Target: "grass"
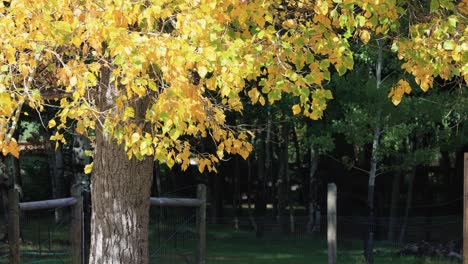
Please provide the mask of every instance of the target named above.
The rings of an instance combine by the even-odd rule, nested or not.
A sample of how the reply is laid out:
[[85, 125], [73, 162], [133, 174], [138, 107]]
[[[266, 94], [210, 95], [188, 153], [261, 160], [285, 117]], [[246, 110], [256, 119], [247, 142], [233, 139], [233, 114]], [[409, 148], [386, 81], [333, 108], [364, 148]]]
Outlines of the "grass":
[[[207, 264], [316, 264], [327, 263], [327, 245], [325, 240], [301, 234], [289, 235], [268, 234], [262, 239], [256, 238], [253, 232], [232, 229], [224, 227], [208, 226], [207, 243]], [[56, 263], [70, 263], [68, 239], [69, 230], [65, 227], [57, 228], [48, 228], [51, 232], [51, 250], [53, 255], [47, 252], [49, 243], [43, 243], [42, 255], [38, 254], [38, 242], [32, 238], [38, 237], [38, 225], [43, 231], [47, 230], [47, 225], [51, 225], [50, 221], [38, 220], [30, 220], [24, 227], [23, 232], [27, 242], [21, 246], [22, 256], [22, 263], [30, 264], [37, 263], [49, 264]], [[184, 230], [185, 237], [177, 242], [177, 249], [174, 249], [175, 243], [171, 240], [166, 247], [160, 249], [164, 256], [158, 257], [154, 254], [158, 247], [155, 240], [156, 230], [150, 228], [150, 255], [153, 254], [150, 263], [165, 264], [180, 264], [195, 263], [196, 247], [196, 240], [192, 230]], [[398, 249], [391, 245], [378, 243], [376, 247], [375, 264], [385, 264], [389, 263], [402, 264], [443, 264], [456, 263], [445, 259], [421, 258], [410, 256], [401, 256], [397, 254]], [[353, 264], [359, 264], [364, 263], [362, 247], [362, 241], [350, 240], [344, 241], [338, 240], [338, 263]], [[0, 249], [4, 256], [0, 258], [0, 263], [8, 263], [6, 252], [8, 246], [0, 243]]]
[[[238, 264], [242, 263], [249, 264], [300, 264], [327, 263], [327, 246], [326, 241], [320, 239], [303, 236], [298, 237], [278, 236], [267, 236], [263, 239], [259, 240], [251, 232], [239, 231], [230, 231], [219, 229], [221, 230], [211, 230], [208, 236], [207, 249], [207, 263], [212, 264]], [[397, 253], [397, 249], [385, 244], [378, 244], [376, 248], [375, 263], [418, 264], [439, 264], [454, 263], [447, 260], [440, 259], [420, 258], [409, 256], [400, 257]], [[346, 245], [338, 244], [337, 263], [356, 264], [365, 263], [363, 255], [362, 245], [362, 241], [347, 241]]]

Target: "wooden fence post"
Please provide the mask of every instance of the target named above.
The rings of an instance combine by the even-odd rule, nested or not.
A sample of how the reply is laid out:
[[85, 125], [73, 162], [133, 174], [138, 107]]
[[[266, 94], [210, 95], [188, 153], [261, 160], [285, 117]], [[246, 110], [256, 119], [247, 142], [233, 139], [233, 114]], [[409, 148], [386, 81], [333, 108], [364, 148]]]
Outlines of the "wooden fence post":
[[201, 200], [202, 204], [198, 207], [197, 212], [197, 228], [199, 240], [198, 249], [198, 264], [206, 264], [206, 186], [203, 184], [199, 184], [197, 187], [197, 198]]
[[328, 223], [327, 228], [328, 253], [328, 264], [336, 264], [337, 252], [336, 225], [337, 209], [336, 205], [337, 193], [337, 188], [335, 183], [328, 184], [327, 205], [327, 219]]
[[82, 227], [83, 220], [82, 216], [83, 212], [83, 197], [79, 196], [74, 197], [77, 199], [76, 203], [72, 206], [71, 211], [71, 231], [70, 238], [72, 250], [72, 264], [82, 264], [83, 258]]
[[9, 217], [8, 218], [8, 236], [10, 256], [9, 257], [9, 264], [20, 264], [20, 236], [19, 205], [19, 195], [16, 189], [13, 188], [8, 190]]
[[464, 212], [463, 243], [463, 262], [464, 264], [468, 264], [468, 153], [464, 153]]

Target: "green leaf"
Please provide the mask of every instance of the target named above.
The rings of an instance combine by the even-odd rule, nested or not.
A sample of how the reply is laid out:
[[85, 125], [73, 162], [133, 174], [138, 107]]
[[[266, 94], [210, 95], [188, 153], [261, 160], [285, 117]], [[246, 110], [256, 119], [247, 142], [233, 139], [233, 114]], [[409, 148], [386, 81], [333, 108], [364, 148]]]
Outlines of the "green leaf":
[[440, 4], [439, 1], [440, 0], [431, 0], [430, 7], [430, 12], [434, 12], [438, 9]]
[[455, 44], [453, 40], [448, 40], [443, 43], [443, 48], [446, 50], [453, 50], [455, 48]]

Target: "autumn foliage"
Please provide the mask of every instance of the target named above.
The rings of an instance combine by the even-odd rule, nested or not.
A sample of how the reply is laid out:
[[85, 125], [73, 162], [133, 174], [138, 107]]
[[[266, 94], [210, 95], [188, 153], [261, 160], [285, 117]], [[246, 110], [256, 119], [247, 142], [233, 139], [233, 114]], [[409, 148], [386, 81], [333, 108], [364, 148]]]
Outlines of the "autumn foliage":
[[[319, 119], [333, 95], [323, 87], [334, 70], [341, 75], [354, 68], [352, 44], [369, 44], [376, 38], [386, 38], [396, 56], [404, 62], [402, 68], [407, 72], [389, 94], [395, 104], [400, 102], [403, 95], [412, 91], [407, 81], [412, 77], [424, 91], [433, 86], [434, 78], [459, 79], [462, 86], [468, 82], [468, 52], [466, 20], [468, 6], [466, 1], [432, 0], [427, 8], [411, 4], [419, 1], [379, 0], [256, 1], [207, 1], [203, 0], [145, 1], [115, 0], [59, 0], [53, 1], [9, 0], [0, 2], [0, 148], [3, 154], [19, 155], [17, 144], [12, 136], [24, 104], [40, 112], [46, 107], [58, 107], [57, 116], [46, 125], [57, 130], [52, 139], [65, 143], [64, 131], [71, 128], [92, 138], [94, 129], [101, 129], [122, 144], [129, 156], [140, 158], [147, 155], [172, 167], [176, 163], [187, 169], [190, 156], [198, 160], [200, 170], [215, 170], [214, 164], [227, 153], [239, 154], [246, 158], [252, 149], [249, 132], [226, 124], [226, 112], [242, 112], [247, 97], [251, 103], [267, 104], [279, 100], [285, 92], [300, 98], [292, 108], [293, 114], [302, 114], [313, 119]], [[188, 139], [194, 137], [211, 137], [217, 153], [201, 153]], [[113, 107], [100, 110], [97, 99], [104, 94]], [[101, 83], [105, 68], [110, 72], [109, 83]], [[144, 119], [137, 118], [135, 111], [143, 111]], [[143, 109], [134, 109], [139, 104], [147, 106]]]

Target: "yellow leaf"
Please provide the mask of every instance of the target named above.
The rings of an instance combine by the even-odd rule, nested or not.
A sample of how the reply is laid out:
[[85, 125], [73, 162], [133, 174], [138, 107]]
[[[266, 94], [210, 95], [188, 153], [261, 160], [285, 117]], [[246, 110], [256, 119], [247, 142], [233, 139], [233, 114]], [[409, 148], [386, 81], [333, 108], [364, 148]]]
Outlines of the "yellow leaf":
[[202, 79], [203, 78], [206, 76], [206, 75], [208, 71], [206, 67], [205, 66], [202, 66], [198, 67], [198, 73]]
[[252, 103], [253, 104], [254, 104], [258, 101], [260, 94], [260, 92], [256, 89], [258, 88], [254, 88], [250, 90], [249, 90], [248, 94], [251, 99]]
[[131, 139], [131, 143], [133, 144], [139, 141], [140, 137], [140, 136], [139, 134], [135, 132], [135, 133], [132, 134]]
[[285, 28], [295, 28], [297, 25], [297, 23], [295, 19], [289, 19], [285, 21], [284, 21], [282, 25]]
[[260, 104], [263, 106], [265, 105], [265, 100], [263, 96], [262, 95], [259, 99]]
[[77, 80], [76, 76], [72, 76], [69, 81], [70, 81], [70, 86], [76, 86], [77, 82]]
[[366, 44], [369, 42], [370, 38], [370, 34], [368, 30], [361, 30], [359, 34], [360, 37], [362, 41]]
[[300, 113], [301, 111], [301, 107], [297, 104], [293, 106], [292, 109], [294, 115], [296, 115]]
[[409, 84], [406, 80], [399, 80], [395, 86], [393, 87], [388, 95], [389, 98], [391, 98], [393, 104], [396, 106], [400, 104], [403, 96], [405, 94], [410, 94], [411, 92], [411, 88]]
[[52, 128], [56, 126], [56, 123], [54, 119], [50, 119], [52, 120], [49, 120], [48, 125], [49, 128]]
[[85, 166], [84, 171], [85, 174], [90, 174], [92, 171], [94, 163], [92, 161], [91, 163]]

